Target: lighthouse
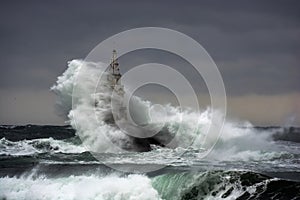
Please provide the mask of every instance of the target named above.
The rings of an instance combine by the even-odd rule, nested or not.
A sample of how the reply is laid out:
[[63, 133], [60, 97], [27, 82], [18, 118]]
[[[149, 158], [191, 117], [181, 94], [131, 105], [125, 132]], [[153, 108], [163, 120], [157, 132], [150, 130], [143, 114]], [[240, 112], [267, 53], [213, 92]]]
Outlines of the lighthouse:
[[122, 84], [121, 86], [121, 80], [120, 80], [122, 75], [121, 75], [120, 71], [119, 64], [117, 57], [117, 51], [115, 50], [113, 50], [112, 55], [111, 63], [110, 63], [108, 71], [109, 73], [108, 78], [109, 84], [110, 82], [110, 87], [118, 93], [118, 94], [123, 96], [124, 94], [124, 88]]

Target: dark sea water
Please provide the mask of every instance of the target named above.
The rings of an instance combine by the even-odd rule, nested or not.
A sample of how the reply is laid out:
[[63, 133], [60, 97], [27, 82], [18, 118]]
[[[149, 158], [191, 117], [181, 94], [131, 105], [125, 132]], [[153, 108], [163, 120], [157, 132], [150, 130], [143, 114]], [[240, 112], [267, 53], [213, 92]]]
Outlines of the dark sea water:
[[[173, 150], [161, 148], [157, 148], [149, 152], [115, 153], [102, 153], [99, 160], [95, 159], [92, 154], [83, 147], [79, 138], [75, 135], [75, 131], [70, 126], [43, 126], [29, 125], [25, 126], [0, 126], [0, 199], [165, 199], [169, 200], [186, 199], [300, 199], [300, 128], [262, 127], [253, 128], [258, 132], [272, 132], [272, 140], [268, 141], [275, 149], [261, 150], [257, 151], [250, 148], [241, 148], [233, 153], [228, 152], [221, 154], [225, 150], [213, 152], [211, 157], [200, 159], [197, 150], [190, 149], [180, 156], [173, 152], [181, 150]], [[122, 172], [112, 168], [124, 169], [132, 167], [140, 168], [158, 165], [165, 166], [157, 171], [145, 173]], [[227, 149], [225, 142], [217, 145], [217, 149]], [[242, 144], [241, 140], [233, 142]]]

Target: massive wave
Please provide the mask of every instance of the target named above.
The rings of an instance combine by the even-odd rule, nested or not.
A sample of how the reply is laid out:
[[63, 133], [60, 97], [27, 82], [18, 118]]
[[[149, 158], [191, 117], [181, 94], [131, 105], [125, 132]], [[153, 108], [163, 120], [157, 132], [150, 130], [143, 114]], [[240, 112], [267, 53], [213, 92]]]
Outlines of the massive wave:
[[[152, 144], [160, 146], [167, 146], [166, 144], [176, 136], [175, 146], [171, 148], [184, 148], [201, 149], [208, 129], [212, 123], [211, 120], [212, 112], [209, 108], [200, 112], [194, 112], [191, 110], [184, 110], [168, 105], [163, 105], [168, 114], [166, 118], [154, 117], [162, 115], [155, 113], [149, 121], [149, 110], [152, 104], [151, 102], [135, 97], [131, 98], [132, 109], [130, 111], [130, 115], [134, 118], [139, 119], [141, 124], [147, 124], [153, 126], [163, 123], [164, 125], [159, 133], [150, 138], [136, 138], [127, 134], [116, 125], [112, 111], [112, 90], [104, 77], [98, 84], [99, 78], [95, 75], [102, 71], [106, 77], [110, 75], [104, 71], [106, 65], [102, 63], [97, 63], [87, 62], [80, 60], [73, 60], [68, 63], [68, 68], [58, 79], [56, 83], [51, 89], [59, 96], [58, 103], [60, 110], [64, 112], [68, 116], [69, 122], [76, 131], [76, 134], [82, 139], [83, 143], [90, 151], [99, 152], [106, 152], [139, 151], [148, 151], [154, 148]], [[249, 122], [231, 122], [227, 120], [223, 128], [221, 136], [210, 157], [214, 159], [251, 159], [260, 158], [266, 156], [272, 156], [277, 147], [273, 143], [272, 135], [275, 133], [269, 130], [255, 130]], [[72, 106], [72, 98], [74, 85], [78, 74], [81, 68], [85, 69], [81, 76], [80, 85], [76, 85], [78, 91], [74, 97], [76, 104]], [[96, 84], [97, 88], [95, 93], [90, 93]], [[205, 142], [214, 142], [206, 139]], [[269, 155], [269, 149], [270, 151], [272, 155]]]

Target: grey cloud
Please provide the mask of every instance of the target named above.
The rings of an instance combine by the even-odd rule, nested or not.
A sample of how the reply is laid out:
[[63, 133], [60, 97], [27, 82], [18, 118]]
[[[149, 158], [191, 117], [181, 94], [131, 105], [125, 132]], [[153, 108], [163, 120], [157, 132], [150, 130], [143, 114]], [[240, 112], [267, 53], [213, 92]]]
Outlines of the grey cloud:
[[[29, 91], [35, 89], [48, 91], [49, 87], [55, 82], [57, 76], [65, 70], [67, 61], [76, 58], [84, 58], [93, 47], [106, 38], [116, 33], [132, 28], [144, 26], [162, 26], [180, 31], [192, 37], [205, 47], [217, 64], [223, 76], [229, 95], [236, 96], [248, 94], [260, 94], [277, 95], [296, 92], [300, 92], [300, 38], [300, 2], [296, 0], [285, 1], [281, 0], [276, 1], [266, 0], [243, 1], [231, 0], [224, 2], [214, 1], [179, 1], [175, 0], [157, 1], [134, 0], [128, 1], [119, 0], [107, 1], [88, 0], [90, 1], [71, 0], [63, 1], [55, 0], [37, 1], [39, 0], [17, 1], [2, 0], [0, 4], [0, 88], [4, 90]], [[165, 54], [144, 52], [125, 56], [122, 60], [125, 70], [129, 70], [130, 64], [143, 64], [140, 62], [160, 62], [172, 65], [177, 69], [184, 68], [184, 73], [192, 79], [196, 86], [199, 93], [208, 92], [202, 79], [197, 76], [193, 76], [193, 70], [184, 62], [173, 56], [166, 56]], [[136, 54], [140, 58], [134, 58]]]

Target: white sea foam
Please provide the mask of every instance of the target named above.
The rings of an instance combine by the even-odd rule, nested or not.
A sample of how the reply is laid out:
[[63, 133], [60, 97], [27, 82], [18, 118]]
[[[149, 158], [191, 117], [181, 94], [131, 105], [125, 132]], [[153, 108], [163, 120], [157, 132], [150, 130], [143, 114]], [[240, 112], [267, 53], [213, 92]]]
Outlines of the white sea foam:
[[60, 178], [34, 177], [31, 176], [18, 178], [14, 177], [10, 177], [0, 178], [0, 199], [20, 199], [43, 200], [58, 200], [56, 199], [73, 200], [89, 199], [98, 200], [142, 200], [156, 200], [160, 199], [158, 192], [152, 187], [150, 179], [142, 175], [131, 175], [124, 177], [120, 177], [116, 175], [111, 175], [103, 177], [92, 175], [90, 176], [73, 176]]

